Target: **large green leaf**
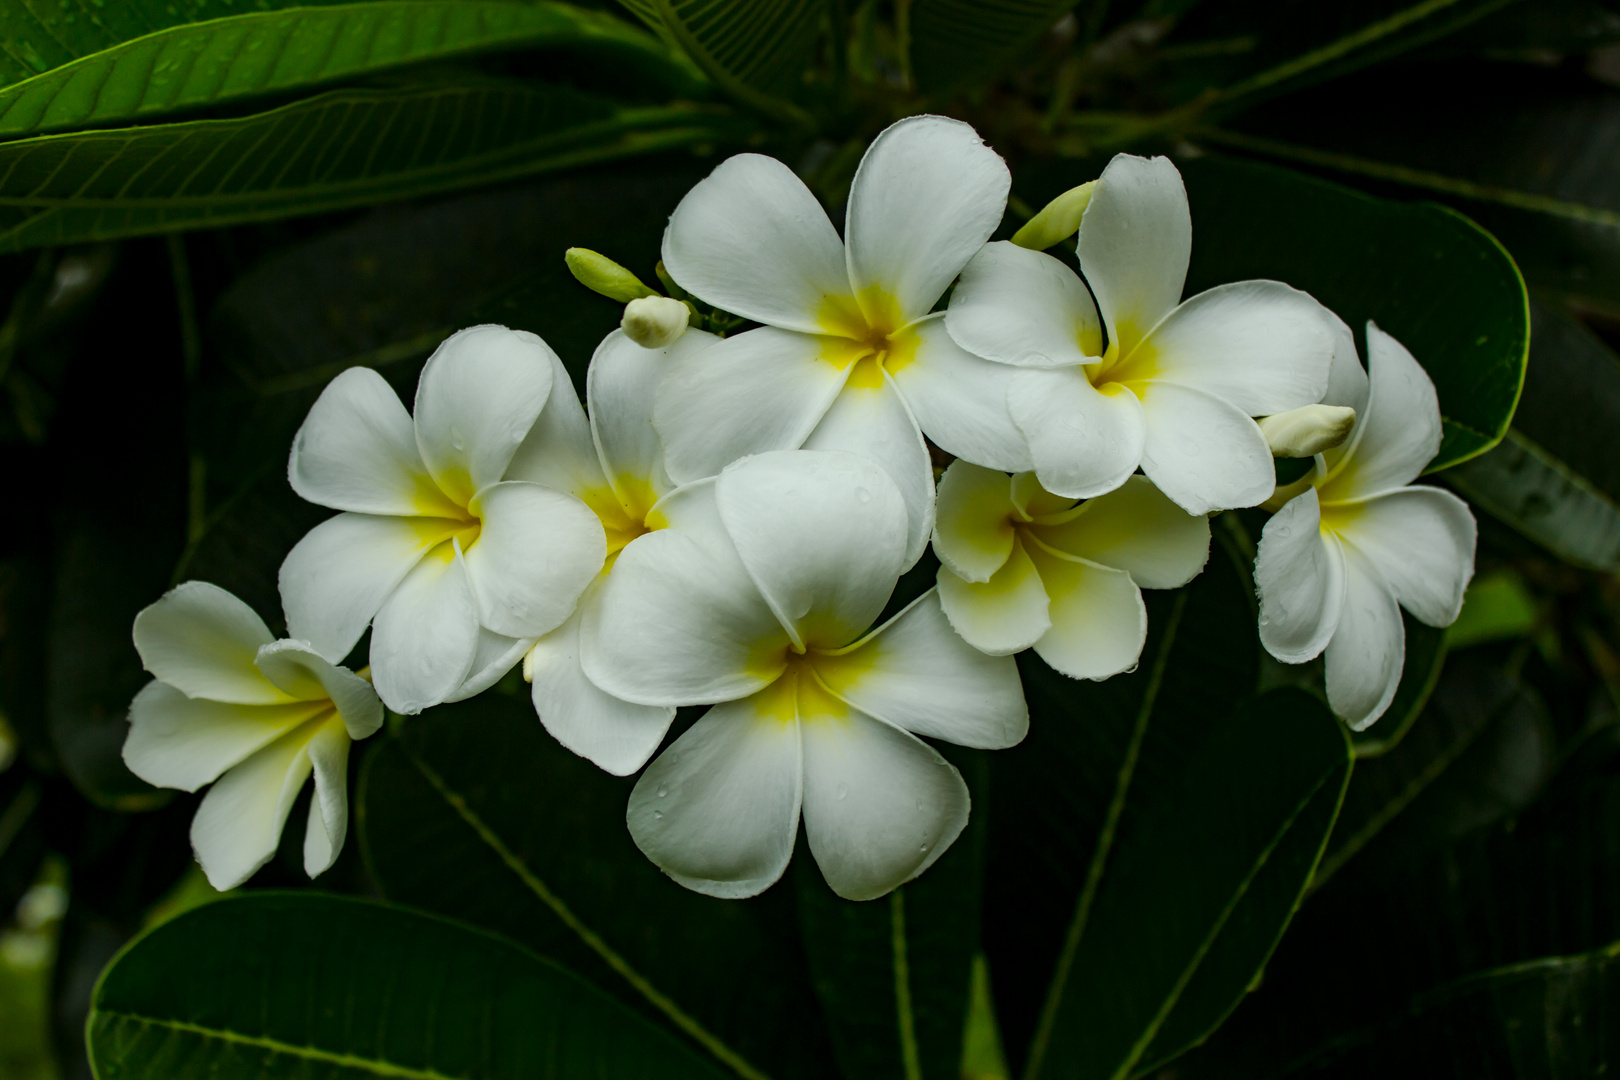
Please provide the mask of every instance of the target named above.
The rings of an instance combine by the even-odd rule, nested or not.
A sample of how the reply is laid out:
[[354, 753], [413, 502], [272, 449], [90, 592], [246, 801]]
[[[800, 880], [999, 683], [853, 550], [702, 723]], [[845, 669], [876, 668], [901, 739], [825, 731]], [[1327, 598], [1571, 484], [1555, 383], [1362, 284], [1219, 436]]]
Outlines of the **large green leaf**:
[[984, 864], [988, 762], [984, 753], [948, 747], [944, 751], [959, 765], [968, 781], [976, 811], [963, 834], [927, 873], [875, 903], [850, 903], [833, 895], [811, 859], [800, 859], [793, 870], [810, 973], [826, 1014], [839, 1064], [846, 1080], [959, 1080], [978, 932]]
[[145, 120], [167, 113], [300, 89], [410, 64], [500, 49], [566, 47], [589, 50], [602, 62], [651, 73], [687, 96], [697, 89], [693, 79], [659, 42], [617, 18], [559, 3], [504, 0], [385, 0], [327, 7], [255, 12], [172, 27], [87, 56], [0, 90], [0, 137]]
[[1421, 996], [1406, 1017], [1371, 1030], [1351, 1033], [1283, 1075], [1307, 1075], [1318, 1080], [1361, 1080], [1366, 1077], [1422, 1076], [1426, 1080], [1470, 1080], [1491, 1076], [1578, 1080], [1609, 1075], [1620, 1062], [1615, 1032], [1620, 1029], [1620, 945], [1619, 941], [1587, 954], [1539, 959], [1475, 974]]
[[325, 1078], [378, 1076], [426, 1079], [511, 1080], [540, 1076], [711, 1078], [725, 1075], [675, 1039], [560, 966], [488, 934], [416, 912], [333, 896], [264, 893], [205, 905], [158, 927], [122, 952], [97, 985], [86, 1036], [100, 1080], [234, 1076]]
[[1076, 0], [918, 0], [911, 6], [910, 25], [911, 63], [919, 88], [935, 94], [980, 81], [995, 74], [1076, 4]]
[[1531, 361], [1513, 428], [1502, 445], [1446, 477], [1474, 502], [1569, 563], [1602, 571], [1620, 570], [1620, 461], [1596, 433], [1620, 430], [1620, 357], [1581, 324], [1541, 304], [1534, 304]]
[[620, 0], [623, 5], [685, 51], [722, 89], [750, 106], [798, 124], [809, 123], [808, 115], [783, 97], [799, 86], [833, 6], [828, 0]]
[[1232, 128], [1206, 134], [1211, 141], [1373, 184], [1388, 191], [1444, 199], [1485, 225], [1506, 245], [1534, 288], [1620, 314], [1620, 165], [1611, 149], [1620, 130], [1620, 89], [1585, 78], [1566, 67], [1545, 70], [1535, 65], [1473, 62], [1382, 70], [1282, 102], [1245, 117]]
[[370, 204], [713, 140], [735, 130], [735, 120], [698, 106], [623, 108], [605, 99], [560, 87], [463, 78], [386, 90], [336, 90], [271, 111], [237, 119], [197, 121], [74, 135], [41, 136], [0, 145], [0, 251], [167, 230], [208, 227]]
[[1429, 373], [1438, 391], [1445, 430], [1441, 450], [1429, 467], [1431, 473], [1475, 456], [1496, 445], [1508, 428], [1524, 376], [1530, 333], [1526, 291], [1512, 260], [1494, 239], [1463, 216], [1442, 207], [1389, 202], [1284, 169], [1208, 156], [1181, 162], [1191, 206], [1194, 235], [1188, 294], [1231, 280], [1271, 277], [1307, 291], [1340, 315], [1358, 333], [1369, 318], [1404, 344]]
[[491, 692], [469, 702], [434, 709], [404, 723], [399, 734], [370, 753], [361, 787], [358, 814], [368, 864], [386, 895], [490, 928], [561, 961], [641, 1011], [683, 1034], [742, 1077], [825, 1077], [835, 1072], [823, 1023], [799, 945], [792, 890], [779, 887], [752, 901], [719, 900], [691, 892], [669, 880], [635, 848], [623, 821], [631, 780], [612, 777], [560, 747], [542, 728], [526, 695], [514, 698]]

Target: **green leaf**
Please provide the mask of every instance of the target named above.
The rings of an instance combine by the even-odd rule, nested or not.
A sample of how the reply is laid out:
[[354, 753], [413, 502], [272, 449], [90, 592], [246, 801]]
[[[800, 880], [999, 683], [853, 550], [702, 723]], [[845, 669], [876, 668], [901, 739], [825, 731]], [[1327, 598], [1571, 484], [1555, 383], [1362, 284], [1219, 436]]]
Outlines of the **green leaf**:
[[1510, 568], [1501, 568], [1475, 577], [1467, 588], [1462, 609], [1457, 619], [1445, 632], [1448, 649], [1458, 649], [1491, 642], [1524, 638], [1533, 633], [1541, 619], [1536, 602], [1521, 575]]
[[1076, 0], [915, 0], [910, 15], [911, 64], [918, 87], [928, 93], [942, 93], [993, 77], [1076, 4]]
[[1218, 543], [1203, 574], [1184, 590], [1146, 593], [1149, 632], [1138, 671], [1099, 683], [1075, 681], [1057, 674], [1029, 653], [1021, 658], [1020, 669], [1031, 712], [1031, 729], [1023, 744], [991, 756], [990, 843], [985, 890], [984, 943], [1005, 1047], [1015, 1074], [1021, 1074], [1049, 1001], [1061, 998], [1072, 970], [1077, 929], [1103, 881], [1115, 849], [1154, 806], [1168, 796], [1213, 729], [1213, 721], [1255, 690], [1258, 654], [1252, 593], [1228, 548]]
[[1568, 563], [1610, 572], [1620, 569], [1620, 461], [1597, 433], [1620, 430], [1620, 358], [1582, 324], [1541, 304], [1533, 303], [1531, 362], [1514, 425], [1504, 444], [1446, 477], [1477, 504]]
[[77, 135], [41, 136], [0, 145], [0, 251], [307, 214], [394, 200], [714, 140], [737, 130], [735, 120], [697, 105], [627, 108], [581, 92], [546, 85], [463, 79], [387, 90], [337, 90], [251, 117], [159, 125]]
[[812, 123], [803, 109], [783, 99], [800, 84], [831, 10], [827, 0], [621, 0], [622, 4], [668, 40], [678, 45], [725, 91], [751, 107], [801, 126]]
[[14, 765], [0, 773], [0, 912], [12, 913], [23, 894], [35, 881], [47, 850], [43, 826], [44, 783], [28, 769]]
[[168, 113], [293, 91], [406, 65], [502, 49], [581, 48], [616, 67], [634, 67], [657, 77], [675, 92], [691, 97], [701, 86], [660, 43], [617, 18], [555, 2], [514, 3], [510, 0], [385, 0], [327, 7], [253, 12], [172, 27], [86, 56], [0, 90], [0, 136], [7, 137], [144, 120]]
[[99, 1078], [255, 1076], [514, 1080], [541, 1075], [568, 1076], [710, 1078], [723, 1075], [686, 1047], [560, 966], [494, 936], [416, 912], [334, 896], [262, 893], [198, 907], [144, 935], [118, 956], [96, 987], [86, 1036]]
[[1336, 312], [1362, 338], [1362, 326], [1370, 318], [1408, 348], [1434, 380], [1445, 426], [1441, 450], [1428, 467], [1431, 473], [1479, 455], [1502, 439], [1514, 410], [1524, 376], [1530, 332], [1527, 295], [1513, 261], [1494, 239], [1463, 216], [1440, 206], [1389, 202], [1281, 168], [1208, 156], [1181, 162], [1191, 205], [1194, 239], [1187, 294], [1237, 279], [1272, 278], [1307, 291]]
[[1502, 241], [1536, 290], [1614, 314], [1620, 313], [1620, 166], [1609, 149], [1620, 130], [1620, 90], [1564, 69], [1544, 69], [1532, 64], [1473, 62], [1382, 70], [1282, 102], [1244, 118], [1234, 129], [1202, 133], [1211, 142], [1374, 184], [1390, 193], [1443, 199], [1481, 223]]
[[809, 969], [826, 1014], [842, 1075], [849, 1080], [959, 1080], [978, 932], [984, 863], [988, 761], [984, 753], [947, 747], [943, 751], [962, 769], [979, 810], [948, 852], [921, 877], [876, 902], [845, 902], [831, 892], [812, 859], [799, 858], [793, 871]]
[[1620, 1062], [1613, 1033], [1620, 1028], [1620, 945], [1620, 941], [1589, 953], [1540, 959], [1474, 974], [1415, 999], [1407, 1017], [1371, 1030], [1350, 1034], [1283, 1075], [1307, 1075], [1325, 1080], [1403, 1075], [1416, 1060], [1424, 1061], [1423, 1075], [1434, 1080], [1471, 1080], [1483, 1076], [1529, 1076], [1573, 1079], [1608, 1075]]
[[491, 692], [465, 703], [437, 708], [411, 720], [368, 756], [357, 811], [368, 865], [386, 895], [495, 930], [566, 964], [648, 1016], [683, 1034], [741, 1078], [826, 1077], [836, 1072], [798, 939], [792, 889], [776, 888], [751, 901], [719, 900], [688, 891], [663, 875], [633, 844], [623, 822], [631, 780], [612, 777], [560, 747], [543, 729], [528, 700]]
[[1068, 982], [1053, 1003], [1048, 1040], [1029, 1075], [1124, 1078], [1166, 1060], [1206, 1037], [1241, 999], [1279, 940], [1320, 856], [1350, 772], [1351, 754], [1342, 728], [1320, 701], [1296, 689], [1273, 691], [1215, 727], [1197, 760], [1134, 834], [1122, 840], [1074, 948]]

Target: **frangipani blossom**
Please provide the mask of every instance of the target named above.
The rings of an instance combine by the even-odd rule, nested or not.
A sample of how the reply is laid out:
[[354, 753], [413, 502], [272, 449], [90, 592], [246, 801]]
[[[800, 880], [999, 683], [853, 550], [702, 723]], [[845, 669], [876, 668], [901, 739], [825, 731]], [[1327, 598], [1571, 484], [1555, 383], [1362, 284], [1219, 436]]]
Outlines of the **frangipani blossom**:
[[1443, 628], [1456, 620], [1473, 568], [1477, 524], [1466, 504], [1451, 493], [1429, 486], [1410, 486], [1441, 447], [1442, 427], [1436, 392], [1425, 371], [1398, 341], [1367, 323], [1368, 371], [1356, 361], [1350, 332], [1340, 324], [1345, 362], [1336, 359], [1328, 402], [1357, 409], [1356, 425], [1346, 443], [1317, 457], [1313, 473], [1300, 481], [1301, 493], [1287, 501], [1263, 529], [1254, 575], [1260, 598], [1260, 638], [1269, 652], [1283, 662], [1300, 663], [1326, 652], [1326, 689], [1332, 709], [1357, 731], [1373, 723], [1386, 711], [1398, 687], [1404, 662], [1403, 607], [1424, 624]]
[[666, 367], [685, 352], [699, 350], [719, 339], [703, 331], [689, 330], [671, 346], [658, 350], [642, 348], [621, 330], [610, 333], [598, 348], [587, 371], [588, 419], [559, 363], [552, 399], [509, 466], [506, 477], [570, 492], [591, 508], [601, 520], [607, 536], [607, 560], [597, 583], [588, 588], [574, 614], [535, 644], [525, 657], [524, 674], [532, 683], [532, 699], [542, 723], [561, 744], [617, 776], [637, 771], [657, 748], [675, 714], [674, 706], [633, 704], [603, 691], [584, 674], [579, 661], [579, 633], [582, 616], [600, 598], [600, 580], [610, 572], [621, 550], [637, 537], [661, 525], [660, 500], [674, 488], [664, 469], [662, 449], [651, 422], [653, 392]]
[[1071, 677], [1099, 680], [1134, 668], [1145, 640], [1147, 621], [1140, 588], [1174, 588], [1188, 583], [1207, 562], [1210, 537], [1208, 518], [1183, 512], [1143, 476], [1131, 476], [1115, 491], [1080, 503], [1044, 490], [1031, 472], [1009, 476], [959, 461], [947, 469], [940, 486], [934, 547], [942, 562], [937, 581], [943, 608], [955, 630], [974, 647], [994, 655], [1007, 655], [1031, 647], [1054, 669]]
[[280, 570], [280, 590], [290, 632], [335, 663], [351, 650], [369, 623], [371, 668], [379, 695], [396, 712], [409, 713], [476, 693], [510, 670], [536, 638], [562, 624], [602, 565], [606, 550], [603, 528], [589, 508], [571, 495], [525, 482], [502, 481], [508, 465], [548, 403], [560, 364], [551, 349], [535, 335], [494, 325], [462, 330], [442, 343], [421, 372], [412, 417], [380, 374], [365, 368], [350, 368], [328, 384], [295, 437], [289, 461], [290, 484], [305, 500], [344, 511], [309, 532], [288, 555]]
[[742, 459], [711, 480], [683, 486], [660, 504], [668, 526], [627, 545], [583, 619], [583, 667], [594, 681], [619, 697], [649, 705], [717, 704], [649, 766], [631, 795], [626, 820], [639, 848], [678, 883], [721, 898], [752, 896], [778, 879], [792, 855], [801, 814], [812, 853], [833, 891], [851, 900], [878, 897], [926, 870], [955, 839], [967, 821], [970, 797], [960, 774], [917, 734], [975, 747], [1002, 748], [1021, 741], [1029, 720], [1015, 662], [975, 651], [952, 631], [932, 590], [873, 632], [865, 630], [882, 610], [906, 561], [907, 517], [902, 494], [876, 462], [847, 452], [780, 451]]
[[1114, 157], [1092, 190], [1079, 229], [1078, 256], [1084, 282], [1057, 259], [1007, 243], [988, 244], [965, 268], [945, 320], [951, 336], [967, 351], [1018, 370], [1007, 389], [1007, 408], [1024, 436], [1042, 487], [1070, 498], [1089, 498], [1115, 489], [1139, 468], [1188, 514], [1256, 505], [1274, 490], [1274, 466], [1268, 443], [1253, 419], [1319, 401], [1326, 387], [1334, 343], [1333, 316], [1310, 296], [1275, 281], [1245, 281], [1220, 286], [1180, 302], [1191, 250], [1191, 219], [1181, 177], [1168, 158]]
[[1028, 452], [1006, 409], [1006, 386], [1015, 372], [969, 355], [952, 342], [932, 306], [1001, 221], [1011, 180], [1005, 164], [966, 123], [921, 115], [894, 123], [871, 144], [851, 184], [843, 240], [809, 190], [781, 161], [751, 153], [729, 158], [686, 196], [671, 217], [663, 242], [663, 262], [674, 280], [703, 301], [765, 325], [675, 360], [660, 390], [653, 419], [666, 445], [668, 473], [679, 483], [709, 477], [743, 455], [778, 449], [839, 449], [866, 454], [882, 464], [903, 493], [909, 514], [907, 566], [921, 556], [932, 528], [933, 476], [923, 434], [956, 457], [1007, 470], [1030, 469]]
[[154, 785], [193, 792], [212, 782], [193, 819], [190, 841], [210, 884], [222, 891], [239, 886], [275, 854], [291, 806], [313, 771], [315, 788], [305, 829], [304, 868], [312, 879], [330, 867], [344, 844], [347, 826], [347, 765], [350, 742], [373, 734], [383, 722], [382, 706], [368, 681], [325, 660], [304, 641], [275, 640], [259, 616], [237, 597], [211, 584], [190, 581], [175, 588], [137, 615], [132, 636], [145, 668], [156, 677], [133, 699], [123, 759], [134, 773]]

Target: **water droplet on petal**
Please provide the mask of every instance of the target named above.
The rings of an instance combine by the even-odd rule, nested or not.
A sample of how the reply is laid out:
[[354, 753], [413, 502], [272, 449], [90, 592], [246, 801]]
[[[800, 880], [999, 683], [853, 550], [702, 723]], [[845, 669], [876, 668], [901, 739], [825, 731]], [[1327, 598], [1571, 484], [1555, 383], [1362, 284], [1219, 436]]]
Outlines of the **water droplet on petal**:
[[452, 426], [450, 431], [452, 444], [457, 451], [463, 451], [465, 448], [465, 440], [463, 435], [459, 428]]
[[661, 820], [664, 815], [661, 811], [656, 811], [656, 809], [653, 813], [655, 820]]
[[924, 802], [921, 798], [915, 799], [915, 808], [920, 811], [924, 809]]
[[870, 502], [871, 496], [870, 492], [863, 487], [858, 487], [855, 492], [858, 501], [863, 504]]
[[926, 853], [929, 849], [929, 846], [926, 842], [920, 845], [919, 851], [922, 853]]
[[657, 797], [661, 798], [665, 798], [668, 793], [667, 785], [660, 784], [656, 790]]
[[836, 797], [840, 802], [847, 797], [848, 791], [847, 785], [843, 783], [839, 783], [836, 787], [835, 791]]

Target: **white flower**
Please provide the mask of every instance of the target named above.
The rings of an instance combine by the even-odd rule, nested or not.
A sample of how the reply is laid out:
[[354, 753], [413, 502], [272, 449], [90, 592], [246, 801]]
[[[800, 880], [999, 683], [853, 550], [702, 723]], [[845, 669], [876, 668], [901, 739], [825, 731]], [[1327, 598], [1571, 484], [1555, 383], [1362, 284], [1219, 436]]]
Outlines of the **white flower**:
[[721, 897], [753, 896], [777, 880], [791, 858], [801, 813], [812, 853], [834, 892], [849, 899], [876, 898], [924, 871], [961, 832], [969, 812], [968, 792], [958, 772], [917, 734], [975, 747], [1002, 748], [1021, 741], [1029, 721], [1015, 662], [974, 651], [952, 631], [932, 590], [871, 634], [865, 630], [882, 609], [904, 564], [908, 521], [902, 494], [876, 462], [847, 452], [781, 451], [745, 458], [709, 481], [684, 486], [661, 504], [669, 527], [638, 538], [622, 552], [582, 627], [583, 665], [594, 681], [622, 698], [658, 706], [718, 703], [652, 763], [633, 790], [626, 816], [640, 850], [675, 880], [694, 890]]
[[191, 839], [197, 858], [213, 887], [222, 891], [238, 886], [274, 855], [291, 806], [313, 771], [315, 786], [304, 836], [305, 871], [313, 878], [331, 867], [344, 842], [347, 825], [347, 760], [351, 740], [367, 738], [382, 724], [382, 707], [370, 684], [346, 669], [332, 665], [302, 640], [276, 640], [253, 610], [229, 592], [207, 583], [189, 582], [174, 589], [137, 615], [132, 635], [145, 667], [156, 677], [133, 700], [123, 758], [133, 772], [153, 785], [191, 791], [213, 782], [192, 822]]
[[673, 362], [656, 402], [655, 423], [665, 442], [670, 475], [680, 483], [711, 476], [742, 455], [777, 449], [843, 449], [879, 460], [903, 493], [909, 513], [907, 565], [919, 558], [931, 532], [934, 481], [923, 434], [957, 457], [1010, 471], [1031, 467], [1022, 439], [1006, 410], [1006, 384], [1015, 372], [970, 356], [954, 344], [931, 307], [1001, 221], [1010, 180], [1005, 164], [967, 124], [931, 115], [902, 120], [881, 133], [866, 152], [851, 186], [843, 242], [807, 187], [780, 161], [750, 153], [730, 158], [690, 192], [673, 213], [663, 241], [663, 261], [670, 274], [694, 295], [721, 308], [765, 325]]
[[[507, 469], [508, 479], [528, 481], [574, 494], [598, 515], [606, 531], [608, 556], [601, 576], [609, 574], [621, 550], [637, 537], [663, 524], [658, 502], [674, 488], [664, 469], [662, 449], [651, 423], [653, 391], [666, 366], [685, 352], [702, 349], [717, 339], [703, 331], [690, 330], [671, 347], [656, 352], [637, 345], [621, 330], [609, 334], [598, 348], [587, 371], [588, 419], [565, 376], [554, 389], [550, 403]], [[632, 704], [603, 691], [582, 672], [579, 659], [579, 630], [582, 617], [600, 599], [600, 579], [584, 595], [576, 611], [559, 627], [540, 639], [525, 658], [524, 674], [532, 683], [532, 700], [543, 725], [561, 744], [615, 775], [627, 775], [642, 767], [662, 740], [675, 713], [674, 706]]]
[[562, 623], [603, 563], [606, 542], [596, 516], [576, 498], [529, 483], [501, 482], [508, 464], [544, 408], [563, 367], [538, 336], [482, 325], [453, 334], [429, 359], [418, 382], [413, 421], [383, 377], [368, 368], [352, 368], [332, 380], [316, 402], [294, 440], [289, 462], [290, 485], [306, 500], [344, 511], [315, 528], [294, 547], [280, 569], [280, 590], [290, 632], [334, 662], [346, 655], [371, 623], [370, 663], [378, 692], [391, 709], [404, 714], [478, 692], [510, 669], [537, 638]]
[[1117, 155], [1090, 194], [1079, 229], [1078, 258], [1085, 282], [1053, 257], [1006, 243], [989, 244], [965, 267], [945, 320], [951, 336], [969, 352], [1019, 369], [1007, 388], [1007, 407], [1028, 442], [1034, 470], [1048, 491], [1086, 499], [1114, 489], [1139, 468], [1189, 514], [1258, 504], [1273, 491], [1273, 456], [1253, 417], [1318, 402], [1326, 386], [1334, 341], [1331, 315], [1310, 296], [1274, 281], [1247, 281], [1219, 286], [1180, 303], [1191, 247], [1191, 220], [1180, 175], [1168, 159]]
[[939, 596], [953, 627], [973, 646], [992, 655], [1005, 655], [1031, 647], [1054, 669], [1072, 677], [1099, 680], [1134, 668], [1146, 639], [1146, 611], [1139, 588], [1179, 588], [1198, 574], [1207, 561], [1210, 538], [1208, 518], [1183, 512], [1143, 476], [1133, 476], [1111, 493], [1081, 503], [1046, 492], [1029, 472], [1012, 477], [958, 461], [949, 468], [941, 481], [934, 547], [942, 562], [938, 575]]
[[1439, 450], [1442, 432], [1437, 396], [1428, 375], [1403, 346], [1368, 322], [1368, 371], [1356, 361], [1349, 330], [1339, 323], [1345, 362], [1335, 361], [1328, 401], [1357, 409], [1358, 419], [1346, 444], [1318, 457], [1312, 474], [1302, 482], [1303, 492], [1285, 503], [1263, 530], [1254, 574], [1260, 597], [1260, 638], [1269, 652], [1283, 662], [1301, 663], [1326, 651], [1326, 685], [1330, 706], [1354, 729], [1366, 728], [1387, 710], [1399, 683], [1404, 660], [1404, 629], [1399, 606], [1429, 626], [1447, 626], [1456, 619], [1473, 569], [1476, 523], [1466, 504], [1448, 491], [1410, 485]]

